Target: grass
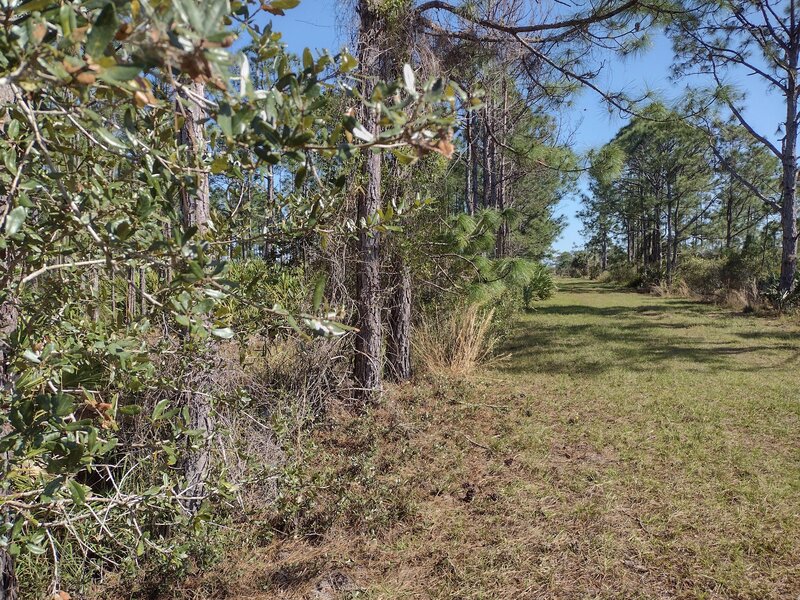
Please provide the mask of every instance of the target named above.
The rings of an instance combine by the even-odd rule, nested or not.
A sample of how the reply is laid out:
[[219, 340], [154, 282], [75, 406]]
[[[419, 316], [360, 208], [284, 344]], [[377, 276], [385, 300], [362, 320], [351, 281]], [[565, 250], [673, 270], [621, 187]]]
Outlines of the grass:
[[640, 295], [582, 281], [564, 281], [558, 295], [518, 321], [504, 349], [512, 358], [468, 380], [435, 379], [395, 390], [370, 419], [343, 411], [317, 440], [329, 455], [316, 466], [330, 476], [318, 500], [320, 507], [343, 506], [323, 534], [277, 542], [241, 562], [254, 565], [243, 575], [225, 563], [226, 576], [240, 582], [227, 592], [234, 598], [491, 599], [663, 598], [698, 599], [795, 599], [800, 597], [800, 439], [799, 328], [790, 321], [741, 316], [722, 309], [681, 300]]
[[417, 357], [418, 368], [429, 374], [459, 377], [473, 373], [481, 364], [485, 364], [494, 352], [497, 340], [491, 332], [494, 309], [485, 310], [477, 304], [472, 304], [461, 310], [455, 311], [442, 320], [429, 320], [415, 329], [413, 338], [414, 344], [414, 352]]

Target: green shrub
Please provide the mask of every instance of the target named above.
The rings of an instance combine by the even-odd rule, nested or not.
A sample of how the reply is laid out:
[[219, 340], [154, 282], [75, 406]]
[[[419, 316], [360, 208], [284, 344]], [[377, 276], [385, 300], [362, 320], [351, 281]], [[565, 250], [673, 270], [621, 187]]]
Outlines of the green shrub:
[[[548, 299], [555, 293], [556, 287], [551, 272], [542, 264], [528, 260], [515, 258], [494, 260], [487, 272], [487, 281], [476, 282], [469, 288], [469, 302], [492, 308], [494, 312], [491, 333], [501, 338], [507, 334], [518, 312], [524, 309], [530, 309], [534, 302]], [[457, 302], [449, 310], [460, 311], [464, 306]]]
[[608, 269], [606, 278], [603, 280], [620, 284], [626, 287], [638, 287], [642, 280], [635, 266], [626, 262], [622, 262], [614, 264]]
[[685, 257], [681, 262], [678, 272], [678, 277], [687, 285], [691, 292], [706, 297], [711, 297], [722, 291], [738, 291], [752, 288], [753, 284], [760, 279], [760, 259], [756, 254], [745, 249], [741, 251], [725, 250], [720, 257], [712, 258], [693, 256]]
[[523, 286], [523, 301], [526, 309], [530, 309], [533, 302], [546, 300], [552, 297], [556, 290], [555, 283], [551, 273], [547, 268], [540, 264], [536, 264], [532, 270], [529, 281]]
[[613, 278], [611, 272], [608, 270], [603, 271], [597, 276], [596, 281], [599, 283], [609, 283], [613, 282]]
[[722, 272], [725, 262], [723, 258], [706, 258], [698, 256], [690, 256], [684, 258], [680, 264], [677, 275], [688, 287], [691, 292], [703, 296], [712, 296], [717, 292], [724, 287], [722, 283]]
[[721, 283], [728, 289], [740, 290], [752, 287], [754, 283], [762, 277], [762, 262], [760, 254], [753, 244], [748, 244], [741, 251], [729, 250], [724, 251], [722, 257], [724, 261], [720, 273]]
[[303, 270], [298, 267], [287, 267], [260, 259], [232, 261], [226, 272], [227, 279], [233, 283], [235, 292], [228, 300], [224, 309], [231, 320], [231, 326], [235, 331], [254, 333], [254, 325], [261, 329], [270, 328], [284, 321], [271, 313], [269, 309], [277, 305], [293, 313], [303, 312], [310, 302], [312, 293], [310, 288], [307, 284]]
[[781, 291], [779, 275], [772, 274], [757, 283], [757, 290], [760, 297], [771, 305], [781, 310], [790, 309], [800, 306], [800, 274], [796, 275], [795, 282], [795, 286], [792, 292], [785, 292]]

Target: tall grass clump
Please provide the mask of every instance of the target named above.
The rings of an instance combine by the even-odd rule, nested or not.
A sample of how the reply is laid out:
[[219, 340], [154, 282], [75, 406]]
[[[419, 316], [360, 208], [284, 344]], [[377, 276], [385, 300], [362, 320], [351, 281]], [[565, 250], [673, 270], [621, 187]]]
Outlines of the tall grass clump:
[[414, 339], [414, 347], [415, 359], [420, 370], [434, 375], [465, 376], [474, 372], [478, 366], [485, 364], [493, 358], [499, 339], [492, 331], [494, 309], [486, 309], [477, 303], [464, 306], [463, 310], [453, 310], [442, 318], [426, 318], [418, 325]]

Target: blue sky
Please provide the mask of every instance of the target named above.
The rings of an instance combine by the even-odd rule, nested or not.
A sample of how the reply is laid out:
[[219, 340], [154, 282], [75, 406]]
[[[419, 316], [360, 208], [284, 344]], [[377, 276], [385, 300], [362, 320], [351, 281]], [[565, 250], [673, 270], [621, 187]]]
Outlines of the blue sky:
[[[670, 42], [662, 35], [655, 35], [651, 48], [624, 60], [611, 55], [601, 57], [605, 64], [598, 81], [600, 89], [624, 91], [634, 97], [648, 90], [667, 102], [679, 99], [688, 82], [673, 83], [668, 77], [673, 56]], [[299, 6], [274, 20], [274, 28], [282, 34], [291, 51], [300, 52], [305, 47], [336, 50], [348, 43], [342, 36], [339, 3], [335, 0], [302, 0]], [[584, 153], [609, 141], [626, 121], [618, 115], [611, 114], [596, 93], [588, 90], [580, 94], [569, 108], [564, 109], [562, 116], [563, 123], [571, 135], [574, 151]], [[749, 94], [746, 115], [761, 133], [774, 140], [781, 111], [781, 103], [775, 95], [770, 93], [749, 78], [741, 77], [731, 81]], [[580, 234], [581, 225], [575, 215], [579, 207], [578, 194], [563, 198], [558, 207], [558, 213], [566, 218], [568, 225], [560, 239], [555, 244], [555, 250], [569, 250], [584, 244]]]

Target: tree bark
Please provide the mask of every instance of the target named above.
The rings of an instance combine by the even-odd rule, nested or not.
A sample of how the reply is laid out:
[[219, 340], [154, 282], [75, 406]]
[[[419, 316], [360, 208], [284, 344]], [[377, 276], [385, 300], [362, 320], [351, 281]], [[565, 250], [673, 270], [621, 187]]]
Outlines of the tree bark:
[[[364, 167], [367, 188], [357, 198], [358, 248], [358, 259], [356, 279], [357, 329], [354, 362], [355, 396], [363, 402], [373, 401], [381, 386], [381, 361], [382, 331], [380, 299], [380, 237], [368, 224], [380, 208], [381, 198], [381, 154], [368, 151]], [[360, 20], [359, 43], [359, 55], [363, 81], [363, 94], [367, 97], [371, 96], [375, 77], [380, 71], [380, 50], [377, 44], [381, 38], [381, 19], [374, 9], [374, 3], [369, 0], [360, 0], [358, 6]], [[365, 110], [362, 119], [364, 127], [375, 135], [378, 131], [377, 117], [369, 110]]]
[[653, 210], [653, 214], [651, 246], [651, 263], [659, 267], [659, 269], [662, 265], [662, 244], [661, 221], [660, 217], [661, 213], [660, 206], [656, 206]]
[[797, 120], [798, 102], [797, 74], [798, 62], [798, 50], [794, 48], [789, 57], [790, 66], [787, 79], [787, 110], [782, 162], [782, 194], [781, 214], [782, 226], [782, 256], [780, 282], [780, 290], [785, 293], [791, 292], [794, 288], [797, 265], [797, 241], [798, 237], [796, 199], [796, 192], [798, 169], [797, 144], [798, 138], [798, 124]]
[[465, 108], [465, 142], [466, 146], [465, 165], [465, 209], [468, 214], [473, 215], [475, 211], [474, 200], [472, 195], [473, 183], [473, 179], [472, 166], [474, 149], [473, 144], [473, 138], [472, 115], [469, 111], [469, 102]]
[[136, 315], [137, 296], [136, 291], [136, 283], [137, 269], [134, 267], [128, 267], [127, 274], [126, 312], [126, 322], [129, 324], [135, 319]]
[[[482, 202], [484, 208], [488, 208], [491, 206], [492, 170], [493, 166], [491, 160], [490, 146], [491, 142], [489, 132], [489, 113], [488, 106], [482, 110], [483, 149], [482, 147], [483, 177]], [[487, 106], [491, 100], [487, 98]]]
[[[200, 432], [201, 439], [198, 448], [190, 448], [183, 462], [184, 474], [186, 478], [186, 494], [188, 498], [182, 503], [185, 509], [194, 515], [199, 509], [202, 503], [202, 498], [206, 492], [206, 485], [211, 467], [211, 456], [210, 439], [215, 429], [211, 406], [208, 396], [199, 392], [196, 388], [203, 387], [203, 381], [187, 382], [185, 396], [189, 411], [189, 429]], [[206, 357], [200, 357], [205, 363], [210, 358], [209, 353], [205, 351]], [[205, 367], [197, 367], [202, 370], [201, 375], [209, 368]]]
[[666, 281], [668, 285], [672, 285], [673, 281], [673, 273], [672, 252], [673, 236], [677, 227], [677, 223], [673, 224], [672, 215], [672, 195], [670, 182], [666, 184], [667, 203], [666, 212], [667, 219], [666, 226]]
[[472, 194], [471, 192], [473, 213], [478, 210], [478, 204], [480, 184], [480, 159], [478, 151], [477, 135], [479, 127], [478, 114], [474, 112], [470, 114], [470, 119], [472, 123], [472, 138], [471, 142], [472, 148], [471, 156], [472, 182]]
[[0, 600], [17, 600], [19, 597], [19, 588], [15, 573], [15, 567], [13, 558], [4, 550], [0, 550]]
[[[197, 380], [184, 383], [184, 400], [188, 408], [190, 429], [200, 432], [202, 439], [199, 448], [190, 448], [183, 462], [183, 466], [187, 485], [186, 493], [191, 499], [184, 502], [184, 507], [193, 515], [200, 507], [211, 464], [209, 441], [214, 431], [214, 424], [209, 396], [198, 389], [204, 387], [204, 373], [210, 368], [211, 350], [205, 345], [201, 350], [199, 373]], [[179, 143], [185, 147], [185, 151], [191, 159], [190, 163], [196, 170], [194, 187], [182, 187], [181, 192], [181, 208], [182, 226], [186, 228], [195, 227], [199, 236], [206, 232], [210, 219], [210, 195], [209, 178], [202, 166], [202, 157], [206, 150], [203, 123], [206, 117], [204, 108], [198, 101], [188, 97], [183, 105], [178, 107], [178, 111], [184, 114], [184, 122], [179, 134]], [[205, 89], [202, 83], [191, 83], [190, 88], [193, 95], [200, 99], [204, 98]]]
[[634, 257], [632, 233], [629, 219], [624, 219], [624, 223], [626, 235], [626, 253], [627, 263], [630, 264], [633, 260]]
[[147, 289], [146, 270], [143, 266], [139, 271], [140, 297], [140, 301], [141, 315], [145, 317], [148, 313], [147, 298]]
[[[507, 167], [505, 153], [502, 147], [498, 149], [495, 143], [494, 147], [494, 163], [498, 169], [498, 175], [495, 182], [495, 201], [496, 209], [502, 213], [508, 208], [506, 192]], [[502, 258], [508, 256], [508, 239], [510, 232], [510, 226], [504, 215], [501, 220], [496, 242], [496, 256]], [[495, 135], [500, 137], [502, 144], [506, 145], [506, 136], [508, 125], [508, 81], [503, 79], [503, 100], [499, 130], [495, 131]], [[499, 161], [497, 158], [499, 153]]]
[[[195, 189], [184, 187], [181, 191], [181, 206], [183, 223], [184, 227], [196, 227], [200, 236], [204, 233], [210, 220], [210, 199], [209, 178], [207, 173], [197, 172], [196, 177], [196, 185]], [[204, 108], [199, 102], [187, 98], [185, 104], [177, 109], [184, 114], [184, 122], [179, 134], [179, 143], [186, 147], [186, 151], [195, 157], [195, 167], [199, 168], [201, 159], [206, 150], [206, 142], [204, 136], [204, 122], [206, 115]], [[205, 86], [201, 83], [193, 83], [188, 86], [193, 95], [199, 98], [204, 98]]]
[[609, 238], [607, 229], [604, 224], [601, 228], [601, 271], [603, 272], [607, 270], [608, 264], [608, 238]]
[[734, 195], [733, 193], [732, 182], [731, 182], [727, 191], [726, 214], [726, 229], [725, 248], [730, 249], [732, 245], [733, 229], [733, 221], [734, 217], [733, 212]]
[[[6, 389], [10, 382], [10, 370], [9, 366], [10, 348], [7, 342], [10, 335], [16, 330], [18, 319], [18, 313], [13, 298], [6, 297], [0, 304], [0, 389]], [[14, 558], [4, 549], [0, 549], [0, 600], [17, 600], [19, 591], [15, 571]], [[0, 212], [3, 211], [8, 200], [7, 196], [0, 196]], [[4, 464], [4, 473], [8, 473], [8, 465]], [[7, 463], [7, 459], [5, 456], [2, 462]], [[5, 263], [5, 255], [0, 262]]]
[[[487, 140], [489, 155], [488, 159], [489, 165], [489, 206], [496, 210], [498, 209], [498, 200], [497, 185], [498, 181], [497, 164], [497, 149], [493, 139], [487, 135]], [[490, 117], [488, 124], [492, 132], [494, 132], [494, 119]]]
[[410, 268], [401, 257], [397, 255], [395, 268], [398, 270], [396, 283], [392, 298], [392, 303], [390, 309], [390, 331], [387, 346], [387, 371], [390, 378], [396, 382], [408, 381], [411, 377], [411, 324], [412, 302], [412, 285]]

